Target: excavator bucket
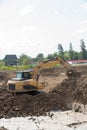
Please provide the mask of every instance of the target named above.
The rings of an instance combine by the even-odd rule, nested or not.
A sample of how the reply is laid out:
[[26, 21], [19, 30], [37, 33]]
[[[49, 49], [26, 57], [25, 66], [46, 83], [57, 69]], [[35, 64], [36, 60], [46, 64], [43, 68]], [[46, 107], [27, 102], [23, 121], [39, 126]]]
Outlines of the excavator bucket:
[[81, 76], [81, 72], [79, 71], [74, 70], [76, 69], [69, 69], [66, 71], [66, 75], [69, 77], [80, 77]]

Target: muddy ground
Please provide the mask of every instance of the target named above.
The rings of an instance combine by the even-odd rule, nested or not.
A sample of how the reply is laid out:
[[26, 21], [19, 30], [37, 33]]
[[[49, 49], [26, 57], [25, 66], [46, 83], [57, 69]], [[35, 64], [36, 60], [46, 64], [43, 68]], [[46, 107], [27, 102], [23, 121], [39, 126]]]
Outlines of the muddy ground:
[[[45, 69], [41, 71], [41, 74], [39, 78], [39, 82], [43, 82], [45, 85], [46, 86], [44, 90], [43, 90], [45, 93], [33, 95], [29, 93], [24, 94], [20, 94], [14, 95], [6, 90], [6, 86], [5, 82], [10, 78], [15, 76], [15, 72], [9, 71], [4, 71], [1, 72], [0, 87], [0, 118], [6, 117], [4, 118], [16, 117], [32, 115], [32, 116], [37, 115], [37, 116], [42, 115], [46, 115], [47, 111], [49, 115], [49, 116], [53, 116], [49, 114], [50, 111], [63, 110], [68, 110], [72, 109], [72, 105], [74, 102], [81, 103], [85, 105], [87, 104], [87, 66], [80, 66], [76, 68], [78, 69], [76, 70], [81, 71], [81, 76], [75, 77], [67, 77], [65, 74], [65, 70], [62, 66], [62, 68], [57, 68]], [[77, 108], [76, 111], [79, 111], [79, 108]]]

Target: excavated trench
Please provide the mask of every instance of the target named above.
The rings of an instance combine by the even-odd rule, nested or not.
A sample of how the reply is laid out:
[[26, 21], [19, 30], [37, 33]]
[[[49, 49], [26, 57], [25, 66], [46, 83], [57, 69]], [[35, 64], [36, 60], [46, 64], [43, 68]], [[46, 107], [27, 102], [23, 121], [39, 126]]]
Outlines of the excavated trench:
[[[42, 77], [43, 77], [44, 77], [48, 86], [46, 87], [51, 89], [48, 89], [50, 90], [46, 92], [47, 89], [45, 91], [45, 93], [44, 93], [33, 95], [29, 93], [20, 94], [14, 95], [6, 90], [6, 89], [7, 88], [2, 85], [0, 88], [0, 118], [4, 118], [3, 117], [7, 118], [14, 117], [18, 117], [22, 116], [24, 117], [30, 115], [34, 116], [34, 115], [38, 116], [42, 115], [46, 115], [47, 113], [51, 116], [49, 113], [50, 111], [63, 110], [61, 111], [73, 109], [72, 108], [73, 103], [76, 103], [86, 105], [87, 103], [87, 69], [86, 65], [85, 67], [80, 66], [82, 67], [77, 67], [78, 70], [81, 70], [82, 74], [81, 77], [73, 77], [67, 78], [64, 74], [65, 70], [62, 68], [56, 69], [46, 69], [41, 72], [41, 74], [42, 76], [40, 80], [41, 80], [42, 83]], [[7, 79], [8, 76], [8, 78], [14, 75], [15, 73], [12, 75], [9, 74], [13, 72], [5, 72], [4, 71], [5, 75], [3, 75], [3, 79], [1, 79], [1, 83]], [[79, 108], [77, 107], [75, 110], [75, 111], [79, 111]], [[50, 83], [48, 82], [47, 81], [50, 81]], [[58, 81], [59, 79], [59, 83]]]

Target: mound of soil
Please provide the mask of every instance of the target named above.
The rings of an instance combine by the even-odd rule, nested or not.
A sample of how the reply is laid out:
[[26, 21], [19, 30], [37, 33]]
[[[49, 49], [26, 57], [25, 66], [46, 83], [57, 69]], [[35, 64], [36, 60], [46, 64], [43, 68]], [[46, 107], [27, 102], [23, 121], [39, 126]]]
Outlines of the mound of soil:
[[74, 98], [74, 101], [79, 102], [85, 105], [87, 104], [87, 75], [83, 75], [85, 76], [80, 77], [78, 81], [77, 82], [77, 86], [74, 92], [73, 93], [74, 97], [73, 95]]
[[64, 93], [62, 94], [67, 96], [65, 97], [66, 99], [67, 105], [72, 108], [73, 103], [77, 103], [78, 105], [78, 102], [80, 107], [80, 104], [83, 104], [83, 106], [87, 105], [87, 75], [83, 75], [80, 77], [75, 77], [77, 78], [74, 77], [66, 79], [51, 92], [55, 92], [57, 95], [57, 91], [58, 93], [60, 92]]
[[8, 92], [4, 88], [2, 92], [2, 88], [0, 91], [0, 104], [3, 104], [1, 105], [0, 106], [0, 115], [1, 119], [3, 117], [13, 117], [33, 115], [37, 115], [37, 116], [41, 115], [45, 115], [47, 111], [48, 112], [54, 110], [54, 111], [57, 110], [64, 110], [68, 109], [65, 98], [67, 96], [62, 94], [64, 93], [57, 93], [57, 94], [53, 92], [51, 93], [45, 93], [34, 95], [33, 96], [28, 94], [24, 94], [20, 95], [21, 94], [15, 95], [11, 95], [13, 94]]

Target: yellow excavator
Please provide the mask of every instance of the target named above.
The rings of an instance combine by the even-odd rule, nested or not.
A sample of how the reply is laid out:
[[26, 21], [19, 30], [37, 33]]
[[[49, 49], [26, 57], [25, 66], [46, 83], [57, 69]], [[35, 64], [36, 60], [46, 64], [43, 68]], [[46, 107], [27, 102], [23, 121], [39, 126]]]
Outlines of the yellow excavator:
[[12, 92], [19, 92], [17, 93], [22, 92], [37, 91], [44, 89], [45, 87], [44, 85], [38, 82], [38, 80], [40, 73], [41, 69], [52, 67], [53, 67], [58, 64], [61, 64], [65, 69], [66, 67], [67, 72], [66, 70], [67, 73], [65, 74], [68, 76], [74, 77], [81, 74], [79, 73], [81, 72], [77, 72], [75, 68], [76, 67], [72, 67], [71, 64], [70, 64], [65, 60], [59, 57], [57, 57], [55, 58], [50, 60], [46, 60], [48, 61], [38, 63], [34, 68], [30, 70], [18, 71], [16, 75], [16, 78], [11, 78], [13, 79], [8, 80], [7, 85], [7, 89]]

